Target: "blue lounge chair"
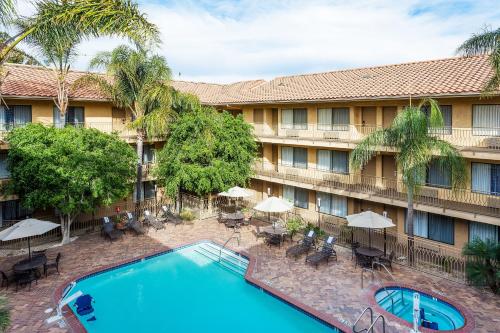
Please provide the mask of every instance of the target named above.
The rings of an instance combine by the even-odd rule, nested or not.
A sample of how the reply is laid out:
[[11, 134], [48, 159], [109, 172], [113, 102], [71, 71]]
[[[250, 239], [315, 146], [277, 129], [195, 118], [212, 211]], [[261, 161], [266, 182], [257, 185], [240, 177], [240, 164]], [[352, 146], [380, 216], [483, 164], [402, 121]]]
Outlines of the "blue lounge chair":
[[87, 315], [93, 312], [94, 312], [94, 310], [92, 306], [93, 298], [88, 294], [86, 294], [79, 297], [78, 297], [75, 303], [77, 314], [81, 316]]

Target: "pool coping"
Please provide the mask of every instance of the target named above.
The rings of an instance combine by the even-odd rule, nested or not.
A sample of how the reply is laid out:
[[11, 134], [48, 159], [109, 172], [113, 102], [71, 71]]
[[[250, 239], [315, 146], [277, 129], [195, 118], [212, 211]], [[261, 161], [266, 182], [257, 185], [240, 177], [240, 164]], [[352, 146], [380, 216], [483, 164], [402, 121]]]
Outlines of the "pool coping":
[[[347, 326], [330, 315], [319, 311], [310, 306], [305, 304], [300, 301], [289, 296], [277, 289], [257, 279], [252, 276], [257, 262], [257, 258], [245, 251], [239, 251], [229, 246], [225, 246], [225, 248], [248, 259], [249, 263], [244, 277], [245, 281], [262, 290], [302, 312], [307, 315], [327, 325], [346, 333], [351, 332], [352, 328]], [[64, 291], [70, 284], [114, 269], [133, 264], [142, 260], [166, 254], [194, 245], [202, 243], [210, 242], [219, 246], [224, 246], [220, 243], [211, 239], [200, 239], [172, 247], [164, 246], [163, 249], [116, 263], [102, 266], [82, 274], [75, 275], [74, 277], [67, 279], [55, 289], [52, 299], [56, 307]], [[87, 333], [87, 331], [76, 315], [71, 307], [65, 305], [62, 310], [64, 319], [70, 331], [74, 333]]]
[[439, 332], [448, 333], [472, 333], [475, 327], [475, 320], [471, 312], [467, 310], [464, 306], [455, 302], [447, 297], [432, 291], [407, 284], [399, 283], [393, 283], [387, 282], [379, 285], [370, 287], [369, 292], [369, 304], [378, 312], [383, 315], [386, 319], [390, 319], [390, 321], [398, 323], [409, 328], [413, 328], [413, 324], [387, 311], [377, 303], [375, 296], [378, 291], [382, 289], [391, 287], [411, 289], [429, 296], [434, 297], [441, 301], [449, 304], [454, 307], [463, 315], [465, 322], [464, 326], [458, 329], [452, 330], [435, 330], [423, 327], [419, 327], [419, 331], [423, 333], [435, 333]]

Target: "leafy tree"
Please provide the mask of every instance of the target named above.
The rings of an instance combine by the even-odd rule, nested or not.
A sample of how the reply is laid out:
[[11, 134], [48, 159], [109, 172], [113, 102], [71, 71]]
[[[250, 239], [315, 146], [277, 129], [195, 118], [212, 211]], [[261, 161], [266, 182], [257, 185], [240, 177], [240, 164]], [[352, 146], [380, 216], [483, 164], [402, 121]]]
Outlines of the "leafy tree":
[[193, 109], [182, 113], [176, 121], [172, 123], [169, 137], [164, 148], [159, 152], [157, 167], [154, 171], [157, 175], [159, 184], [165, 187], [167, 195], [174, 197], [181, 189], [201, 195], [213, 192], [219, 192], [236, 185], [246, 185], [251, 175], [251, 166], [256, 157], [257, 147], [252, 132], [251, 126], [244, 121], [242, 116], [234, 117], [226, 112], [218, 113], [214, 108], [198, 105]]
[[[33, 34], [51, 36], [54, 30], [62, 26], [75, 27], [85, 36], [118, 35], [128, 37], [138, 44], [147, 41], [159, 42], [159, 33], [156, 26], [147, 21], [145, 15], [140, 12], [136, 3], [129, 0], [44, 0], [35, 3], [35, 13], [24, 22], [28, 23], [13, 36], [0, 45], [0, 64], [4, 62], [10, 51], [26, 38]], [[17, 19], [15, 11], [15, 0], [1, 0], [0, 5], [0, 24], [5, 27]]]
[[[370, 161], [381, 145], [396, 148], [396, 161], [398, 168], [402, 173], [402, 179], [407, 191], [408, 208], [406, 220], [410, 254], [409, 263], [413, 263], [414, 211], [414, 196], [423, 184], [429, 164], [437, 159], [439, 167], [450, 170], [452, 190], [464, 186], [468, 178], [465, 160], [457, 149], [451, 144], [435, 137], [432, 133], [440, 130], [443, 126], [443, 118], [437, 102], [431, 99], [425, 99], [417, 106], [409, 106], [396, 116], [390, 127], [373, 132], [363, 139], [352, 152], [350, 162], [353, 170], [359, 170]], [[427, 104], [430, 108], [429, 116], [420, 110]]]
[[91, 62], [90, 69], [105, 69], [107, 75], [89, 74], [80, 79], [77, 85], [94, 85], [111, 98], [116, 106], [130, 110], [134, 120], [129, 125], [136, 130], [137, 165], [136, 194], [136, 202], [140, 201], [141, 193], [143, 154], [143, 144], [145, 137], [153, 137], [166, 134], [171, 119], [174, 115], [170, 106], [172, 89], [170, 85], [171, 71], [163, 57], [156, 55], [150, 55], [142, 48], [134, 49], [127, 46], [119, 46], [112, 51], [99, 53]]
[[40, 124], [29, 124], [25, 127], [15, 129], [7, 136], [10, 147], [7, 164], [11, 174], [11, 181], [7, 188], [9, 192], [18, 194], [24, 207], [34, 209], [44, 209], [54, 208], [59, 212], [64, 244], [69, 241], [71, 224], [80, 213], [89, 212], [100, 206], [107, 206], [128, 196], [131, 192], [134, 173], [135, 154], [131, 147], [116, 136], [107, 134], [94, 129], [69, 127], [62, 128], [46, 127]]
[[484, 241], [478, 238], [477, 238], [470, 242], [465, 244], [463, 250], [463, 254], [469, 257], [467, 261], [466, 268], [467, 277], [474, 285], [481, 286], [487, 285], [494, 293], [500, 293], [500, 243], [494, 241], [490, 239]]
[[457, 52], [469, 56], [484, 54], [489, 54], [489, 59], [493, 69], [493, 74], [492, 76], [484, 88], [484, 94], [489, 95], [497, 93], [500, 88], [500, 27], [495, 30], [486, 28], [481, 34], [473, 34], [472, 37], [467, 40], [458, 48]]

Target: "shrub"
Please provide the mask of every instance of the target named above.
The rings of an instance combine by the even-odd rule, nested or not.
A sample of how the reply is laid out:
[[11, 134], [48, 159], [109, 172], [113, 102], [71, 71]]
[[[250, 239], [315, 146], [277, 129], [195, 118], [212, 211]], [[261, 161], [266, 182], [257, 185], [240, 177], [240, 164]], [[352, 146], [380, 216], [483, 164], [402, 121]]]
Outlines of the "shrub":
[[180, 213], [179, 215], [182, 220], [187, 221], [192, 221], [196, 218], [195, 217], [194, 213], [190, 210], [186, 209], [183, 209]]
[[286, 228], [292, 238], [293, 238], [293, 236], [299, 232], [304, 229], [304, 222], [301, 218], [297, 216], [293, 216], [286, 221]]

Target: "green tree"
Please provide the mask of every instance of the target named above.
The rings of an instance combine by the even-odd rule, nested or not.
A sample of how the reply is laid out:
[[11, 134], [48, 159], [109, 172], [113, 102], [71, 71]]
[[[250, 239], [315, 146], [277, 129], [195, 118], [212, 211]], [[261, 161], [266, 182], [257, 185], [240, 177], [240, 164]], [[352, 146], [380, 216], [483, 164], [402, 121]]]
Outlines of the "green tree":
[[[18, 48], [15, 48], [11, 50], [11, 51], [7, 56], [7, 57], [4, 62], [11, 63], [19, 64], [36, 65], [41, 65], [41, 63], [33, 56], [28, 54], [22, 50]], [[0, 44], [2, 44], [11, 37], [10, 36], [5, 32], [0, 32]]]
[[163, 57], [156, 55], [150, 55], [143, 48], [134, 49], [127, 46], [119, 46], [112, 51], [99, 53], [91, 62], [90, 69], [105, 69], [106, 76], [95, 74], [88, 74], [79, 80], [78, 85], [94, 85], [109, 97], [116, 106], [130, 110], [134, 119], [129, 125], [136, 130], [137, 169], [136, 180], [136, 202], [140, 201], [141, 193], [143, 154], [143, 144], [145, 137], [151, 138], [165, 134], [172, 118], [175, 114], [171, 108], [171, 95], [172, 89], [170, 85], [171, 71]]
[[469, 256], [466, 265], [466, 271], [469, 281], [478, 286], [487, 286], [495, 293], [500, 293], [500, 243], [494, 241], [489, 239], [485, 241], [477, 238], [470, 242], [465, 244], [463, 250], [463, 255]]
[[[414, 212], [414, 197], [424, 182], [429, 165], [434, 161], [441, 167], [450, 171], [452, 189], [456, 189], [466, 184], [468, 177], [465, 160], [457, 149], [449, 143], [439, 139], [431, 133], [439, 132], [443, 126], [443, 118], [437, 102], [431, 99], [425, 99], [417, 106], [409, 106], [396, 116], [392, 124], [389, 128], [379, 130], [370, 134], [361, 141], [353, 151], [350, 158], [351, 168], [356, 171], [366, 165], [376, 153], [381, 146], [392, 147], [396, 149], [396, 163], [398, 168], [402, 173], [402, 179], [407, 191], [408, 206], [406, 219], [411, 263], [413, 262]], [[421, 111], [424, 105], [428, 105], [430, 110], [429, 115]]]
[[[118, 35], [128, 37], [138, 44], [147, 41], [159, 42], [159, 33], [157, 27], [149, 22], [144, 15], [140, 12], [136, 3], [129, 0], [44, 0], [35, 3], [35, 13], [25, 21], [27, 23], [17, 33], [0, 45], [0, 64], [4, 62], [10, 51], [26, 38], [33, 34], [50, 36], [55, 28], [62, 26], [75, 27], [85, 36]], [[15, 11], [15, 0], [1, 0], [0, 5], [0, 23], [4, 28], [12, 24], [17, 18]]]
[[469, 56], [484, 54], [489, 54], [489, 58], [494, 72], [484, 88], [484, 92], [486, 95], [497, 94], [500, 88], [500, 27], [495, 30], [486, 28], [481, 34], [474, 34], [458, 48], [457, 52], [464, 55]]
[[98, 207], [107, 206], [128, 196], [131, 192], [134, 176], [135, 155], [133, 149], [116, 135], [106, 134], [94, 129], [67, 127], [60, 129], [39, 124], [30, 124], [25, 127], [15, 129], [8, 135], [9, 148], [7, 164], [12, 177], [8, 185], [8, 192], [18, 194], [24, 207], [32, 209], [44, 209], [55, 208], [59, 214], [64, 244], [69, 241], [71, 224], [80, 213], [92, 211]]
[[165, 146], [159, 153], [157, 167], [154, 171], [158, 178], [159, 185], [163, 185], [168, 196], [174, 197], [181, 189], [201, 195], [225, 190], [231, 186], [247, 184], [252, 172], [252, 164], [256, 157], [257, 147], [252, 132], [252, 127], [244, 121], [242, 116], [234, 117], [226, 112], [220, 113], [210, 107], [197, 105], [193, 110], [183, 112], [176, 121], [172, 123], [169, 137]]

